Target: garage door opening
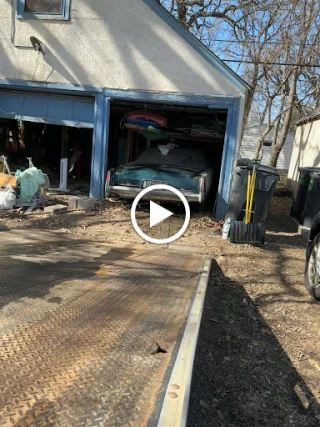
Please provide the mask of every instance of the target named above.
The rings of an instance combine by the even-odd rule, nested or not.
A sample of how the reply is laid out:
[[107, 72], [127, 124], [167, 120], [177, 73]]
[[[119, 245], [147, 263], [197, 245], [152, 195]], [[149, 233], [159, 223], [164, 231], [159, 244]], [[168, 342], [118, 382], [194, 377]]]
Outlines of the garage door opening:
[[[203, 171], [210, 169], [210, 178], [205, 184], [211, 190], [205, 193], [205, 202], [201, 205], [212, 212], [215, 205], [219, 182], [227, 121], [227, 110], [222, 109], [216, 110], [204, 108], [170, 105], [162, 105], [122, 102], [112, 102], [111, 107], [109, 143], [109, 156], [108, 160], [109, 168], [116, 169], [124, 165], [130, 164], [138, 159], [142, 161], [147, 157], [147, 150], [158, 149], [165, 153], [167, 146], [177, 148], [176, 155], [181, 163], [177, 165], [182, 171], [184, 160], [188, 154], [202, 153], [198, 159], [201, 164], [203, 160]], [[148, 177], [144, 180], [142, 170], [141, 181], [133, 185], [143, 187]], [[135, 118], [144, 112], [145, 114], [143, 121]], [[152, 120], [159, 121], [155, 126]], [[178, 153], [182, 153], [179, 159]], [[179, 183], [177, 183], [176, 187], [179, 188]]]
[[67, 186], [70, 191], [78, 190], [85, 194], [89, 194], [91, 169], [93, 129], [71, 127], [40, 123], [12, 120], [0, 120], [0, 153], [6, 156], [12, 173], [19, 169], [23, 170], [29, 167], [29, 163], [28, 158], [32, 158], [32, 163], [44, 173], [48, 175], [52, 189], [57, 189], [60, 185], [60, 172], [61, 158], [68, 158], [68, 181]]

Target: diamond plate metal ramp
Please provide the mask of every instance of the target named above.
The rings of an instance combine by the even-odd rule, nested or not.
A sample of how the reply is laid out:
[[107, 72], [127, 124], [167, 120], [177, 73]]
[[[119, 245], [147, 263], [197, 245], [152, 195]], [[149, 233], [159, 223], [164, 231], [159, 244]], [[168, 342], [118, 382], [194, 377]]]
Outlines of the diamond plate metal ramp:
[[[61, 237], [50, 241], [50, 235], [46, 237], [46, 245], [40, 239], [12, 238], [6, 233], [1, 233], [0, 270], [2, 274], [0, 285], [0, 376], [0, 426], [21, 427], [80, 426], [145, 426], [150, 418], [172, 360], [176, 343], [180, 340], [205, 257], [151, 247], [145, 250], [127, 247], [118, 248], [101, 244], [84, 242]], [[157, 343], [165, 352], [154, 352], [159, 348], [153, 343]]]

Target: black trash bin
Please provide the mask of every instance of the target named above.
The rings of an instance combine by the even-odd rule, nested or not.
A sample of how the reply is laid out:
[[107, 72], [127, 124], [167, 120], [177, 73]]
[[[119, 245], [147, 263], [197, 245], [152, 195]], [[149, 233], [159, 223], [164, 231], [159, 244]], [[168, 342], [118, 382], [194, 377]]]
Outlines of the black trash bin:
[[314, 172], [310, 174], [310, 178], [306, 200], [304, 212], [303, 225], [307, 227], [311, 227], [313, 219], [317, 215], [320, 210], [320, 173], [314, 173]]
[[299, 183], [297, 195], [296, 200], [292, 207], [291, 212], [291, 216], [295, 217], [302, 224], [304, 217], [304, 213], [307, 199], [309, 182], [310, 182], [310, 174], [314, 172], [315, 173], [320, 173], [320, 168], [310, 167], [303, 167], [298, 169], [300, 174], [299, 177]]
[[[280, 179], [280, 175], [276, 168], [262, 165], [257, 166], [257, 173], [253, 209], [253, 214], [250, 222], [263, 224], [266, 218], [269, 204], [274, 192], [277, 183]], [[250, 170], [252, 170], [252, 162], [244, 166], [238, 166], [235, 171], [232, 190], [227, 212], [226, 217], [231, 219], [231, 222], [244, 220], [245, 214], [247, 191], [248, 175]], [[238, 163], [238, 165], [244, 163], [241, 159]]]

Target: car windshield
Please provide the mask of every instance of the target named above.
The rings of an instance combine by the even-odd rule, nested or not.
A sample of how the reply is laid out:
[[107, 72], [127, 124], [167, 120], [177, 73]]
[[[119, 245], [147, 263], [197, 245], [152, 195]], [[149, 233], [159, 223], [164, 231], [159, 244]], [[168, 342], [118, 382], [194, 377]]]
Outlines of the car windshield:
[[208, 163], [203, 153], [197, 150], [176, 148], [170, 149], [166, 155], [161, 153], [160, 149], [156, 147], [145, 150], [135, 161], [131, 162], [128, 166], [141, 166], [158, 165], [164, 167], [172, 167], [184, 169], [189, 169], [202, 170], [208, 167]]

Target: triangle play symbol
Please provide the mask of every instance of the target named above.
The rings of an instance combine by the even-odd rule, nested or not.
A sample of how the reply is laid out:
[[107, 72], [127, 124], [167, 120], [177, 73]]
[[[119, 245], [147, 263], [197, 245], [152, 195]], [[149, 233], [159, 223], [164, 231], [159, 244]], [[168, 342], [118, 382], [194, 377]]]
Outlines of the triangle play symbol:
[[168, 218], [174, 214], [170, 211], [151, 201], [150, 202], [150, 228], [151, 228]]

